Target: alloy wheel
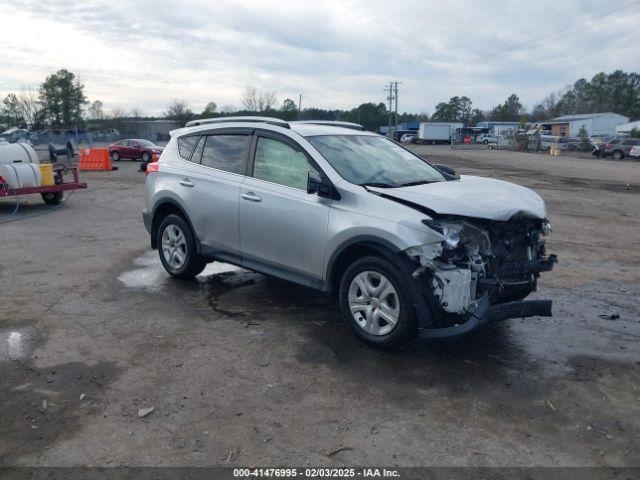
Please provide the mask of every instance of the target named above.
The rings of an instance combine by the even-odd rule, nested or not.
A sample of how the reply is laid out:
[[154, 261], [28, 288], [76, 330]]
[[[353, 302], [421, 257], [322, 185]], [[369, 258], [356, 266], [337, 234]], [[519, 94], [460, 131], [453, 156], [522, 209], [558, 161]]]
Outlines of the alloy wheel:
[[349, 307], [354, 319], [360, 328], [372, 335], [380, 336], [389, 334], [397, 325], [400, 315], [400, 303], [397, 291], [389, 279], [379, 272], [373, 271], [363, 271], [354, 277], [350, 285], [348, 296]]
[[179, 227], [171, 223], [164, 231], [162, 237], [162, 251], [165, 260], [170, 267], [175, 270], [179, 270], [184, 264], [187, 258], [187, 244], [185, 235]]

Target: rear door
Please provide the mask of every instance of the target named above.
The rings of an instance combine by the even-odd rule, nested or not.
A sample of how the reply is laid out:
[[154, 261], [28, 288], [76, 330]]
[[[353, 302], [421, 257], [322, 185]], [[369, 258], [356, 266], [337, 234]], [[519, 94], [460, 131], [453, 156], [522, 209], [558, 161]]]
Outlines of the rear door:
[[322, 283], [328, 217], [331, 200], [307, 193], [306, 188], [309, 170], [320, 171], [308, 154], [293, 140], [283, 135], [257, 130], [254, 137], [249, 173], [240, 187], [240, 234], [243, 265], [251, 268], [314, 287], [320, 287]]
[[[197, 141], [191, 140], [191, 144], [196, 143], [191, 154], [187, 147], [180, 156], [184, 159], [183, 169], [184, 175], [178, 180], [183, 198], [189, 197], [186, 203], [189, 217], [203, 248], [203, 253], [220, 259], [240, 263], [239, 245], [239, 202], [240, 186], [245, 176], [252, 129], [218, 129], [211, 132], [201, 134]], [[189, 157], [186, 161], [183, 154]]]

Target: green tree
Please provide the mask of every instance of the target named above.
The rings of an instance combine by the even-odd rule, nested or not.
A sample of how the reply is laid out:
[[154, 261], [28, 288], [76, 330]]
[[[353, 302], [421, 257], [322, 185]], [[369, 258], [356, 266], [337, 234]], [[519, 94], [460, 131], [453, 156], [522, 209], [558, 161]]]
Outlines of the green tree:
[[89, 118], [95, 120], [103, 120], [105, 116], [103, 109], [103, 104], [100, 100], [96, 100], [92, 102], [88, 109]]
[[456, 96], [450, 98], [448, 102], [443, 102], [436, 104], [435, 111], [431, 118], [433, 121], [438, 121], [461, 122], [467, 126], [472, 124], [472, 116], [477, 118], [477, 112], [472, 107], [473, 103], [469, 97], [465, 96], [460, 97]]
[[45, 81], [41, 84], [39, 95], [49, 121], [52, 126], [57, 128], [64, 127], [68, 128], [78, 124], [82, 121], [82, 113], [83, 105], [88, 103], [84, 93], [84, 87], [73, 73], [65, 69], [62, 69], [57, 72], [48, 76]]
[[491, 120], [498, 121], [519, 121], [520, 117], [523, 112], [523, 107], [519, 100], [519, 97], [515, 93], [510, 95], [502, 105], [499, 105], [493, 109], [490, 115]]
[[2, 116], [4, 117], [4, 121], [10, 126], [15, 127], [23, 127], [26, 123], [24, 116], [20, 107], [20, 102], [18, 98], [14, 93], [10, 93], [3, 99]]
[[209, 101], [211, 102], [208, 102], [204, 109], [202, 113], [203, 116], [210, 116], [216, 114], [217, 110], [217, 103], [213, 101]]
[[591, 146], [591, 143], [588, 132], [585, 125], [583, 124], [580, 129], [578, 133], [578, 137], [580, 141], [580, 148], [582, 151], [586, 151], [590, 150]]
[[280, 109], [283, 119], [290, 121], [296, 119], [298, 115], [297, 113], [298, 107], [292, 99], [288, 98], [284, 100]]

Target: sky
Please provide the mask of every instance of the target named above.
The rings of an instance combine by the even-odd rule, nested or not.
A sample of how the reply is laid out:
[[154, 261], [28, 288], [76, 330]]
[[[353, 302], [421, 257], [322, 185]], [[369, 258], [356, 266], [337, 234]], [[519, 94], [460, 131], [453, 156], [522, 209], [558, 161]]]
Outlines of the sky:
[[0, 95], [37, 88], [47, 75], [63, 67], [79, 75], [89, 101], [102, 100], [105, 109], [138, 110], [149, 116], [161, 114], [173, 98], [185, 100], [196, 113], [212, 100], [220, 107], [240, 107], [242, 95], [249, 86], [276, 93], [279, 106], [285, 98], [297, 99], [301, 93], [303, 107], [350, 109], [364, 102], [385, 102], [384, 86], [390, 81], [399, 80], [399, 111], [432, 113], [436, 104], [455, 95], [470, 97], [475, 108], [490, 109], [515, 92], [529, 110], [548, 94], [583, 77], [589, 79], [598, 71], [640, 71], [640, 54], [637, 33], [640, 22], [640, 1], [626, 0], [503, 1], [451, 0], [447, 1], [265, 0], [192, 0], [188, 2], [156, 0], [0, 0]]

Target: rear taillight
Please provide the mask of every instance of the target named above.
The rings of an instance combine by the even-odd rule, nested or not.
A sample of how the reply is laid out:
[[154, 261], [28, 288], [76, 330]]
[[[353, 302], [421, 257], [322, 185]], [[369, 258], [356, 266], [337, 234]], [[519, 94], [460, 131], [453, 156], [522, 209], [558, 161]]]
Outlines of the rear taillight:
[[146, 173], [147, 175], [151, 173], [156, 173], [158, 172], [159, 164], [158, 162], [151, 162], [147, 164], [146, 169]]

